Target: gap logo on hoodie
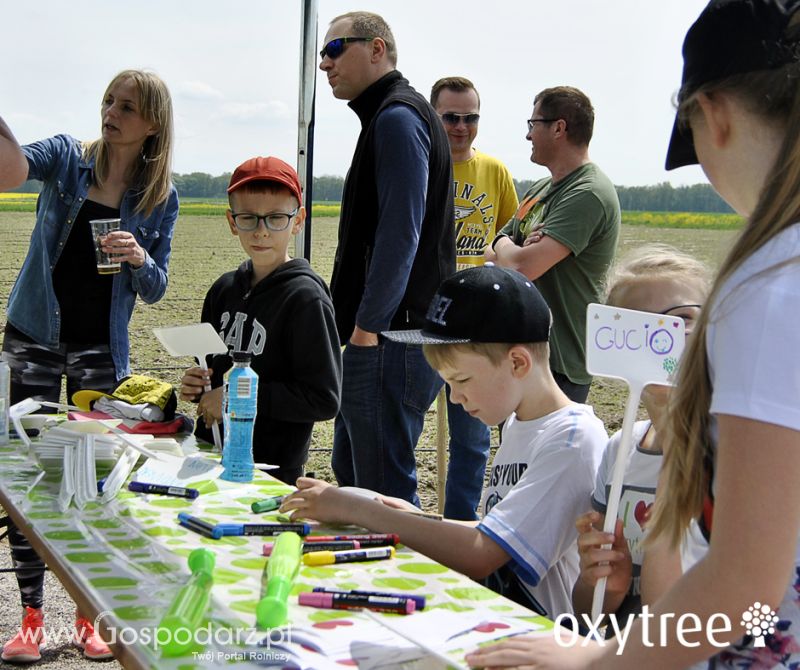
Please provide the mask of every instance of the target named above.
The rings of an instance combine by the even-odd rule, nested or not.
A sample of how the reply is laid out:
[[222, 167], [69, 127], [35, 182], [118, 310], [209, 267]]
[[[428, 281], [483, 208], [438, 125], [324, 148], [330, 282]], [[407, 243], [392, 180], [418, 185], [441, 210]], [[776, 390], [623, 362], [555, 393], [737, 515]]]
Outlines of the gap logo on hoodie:
[[246, 313], [237, 311], [231, 323], [231, 312], [225, 310], [220, 317], [221, 327], [220, 336], [228, 347], [229, 351], [234, 352], [247, 353], [254, 357], [263, 353], [267, 337], [267, 331], [259, 322], [257, 318], [252, 317], [251, 321], [249, 341], [245, 349], [243, 342], [247, 329], [247, 323], [250, 316]]

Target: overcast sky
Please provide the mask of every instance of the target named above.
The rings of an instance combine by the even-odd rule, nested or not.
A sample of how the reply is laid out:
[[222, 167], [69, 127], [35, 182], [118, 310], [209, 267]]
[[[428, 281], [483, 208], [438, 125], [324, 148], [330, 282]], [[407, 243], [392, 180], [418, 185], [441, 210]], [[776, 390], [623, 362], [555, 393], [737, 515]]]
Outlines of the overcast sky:
[[[64, 131], [84, 140], [99, 136], [99, 103], [107, 83], [121, 68], [154, 69], [167, 83], [173, 95], [176, 119], [175, 171], [221, 174], [252, 155], [275, 155], [296, 163], [300, 25], [300, 0], [191, 0], [139, 0], [130, 3], [119, 0], [6, 0], [1, 11], [5, 34], [0, 47], [0, 113], [23, 144]], [[705, 0], [546, 0], [372, 0], [358, 4], [341, 0], [320, 0], [317, 51], [333, 16], [362, 7], [383, 15], [393, 29], [399, 50], [398, 68], [426, 98], [434, 81], [444, 75], [463, 75], [473, 80], [482, 96], [481, 122], [476, 147], [505, 161], [516, 179], [535, 179], [548, 173], [529, 161], [530, 146], [524, 137], [534, 95], [543, 88], [566, 83], [580, 88], [592, 99], [597, 116], [590, 155], [617, 185], [641, 185], [669, 181], [677, 185], [705, 181], [699, 167], [683, 168], [668, 174], [662, 165], [674, 114], [672, 98], [680, 83], [681, 65], [680, 48], [686, 30], [705, 5]], [[343, 101], [334, 99], [323, 75], [317, 79], [314, 174], [345, 175], [359, 129], [355, 115]]]

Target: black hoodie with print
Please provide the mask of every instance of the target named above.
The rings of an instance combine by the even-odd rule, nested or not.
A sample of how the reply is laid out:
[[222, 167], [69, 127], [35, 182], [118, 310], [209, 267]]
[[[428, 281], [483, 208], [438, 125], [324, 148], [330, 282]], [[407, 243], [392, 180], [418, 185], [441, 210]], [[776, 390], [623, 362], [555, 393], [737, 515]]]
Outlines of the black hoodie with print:
[[[301, 466], [306, 462], [314, 422], [333, 418], [339, 410], [342, 373], [341, 351], [330, 294], [324, 282], [310, 267], [306, 259], [293, 259], [283, 264], [251, 288], [252, 262], [248, 259], [237, 270], [222, 275], [207, 292], [202, 311], [202, 321], [212, 324], [232, 352], [245, 352], [251, 355], [251, 367], [259, 376], [257, 411], [253, 442], [254, 460], [290, 468]], [[222, 386], [225, 372], [233, 366], [230, 355], [209, 356], [208, 364], [212, 369], [212, 388]], [[196, 431], [198, 437], [212, 442], [211, 430], [199, 419]]]

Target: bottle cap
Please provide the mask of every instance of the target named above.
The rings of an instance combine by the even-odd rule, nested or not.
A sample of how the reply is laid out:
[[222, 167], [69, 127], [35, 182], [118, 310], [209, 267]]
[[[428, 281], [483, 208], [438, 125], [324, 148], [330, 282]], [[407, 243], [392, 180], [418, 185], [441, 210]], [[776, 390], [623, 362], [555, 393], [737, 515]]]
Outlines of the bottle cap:
[[251, 360], [251, 355], [245, 352], [232, 352], [232, 358], [234, 362], [245, 362], [249, 363]]

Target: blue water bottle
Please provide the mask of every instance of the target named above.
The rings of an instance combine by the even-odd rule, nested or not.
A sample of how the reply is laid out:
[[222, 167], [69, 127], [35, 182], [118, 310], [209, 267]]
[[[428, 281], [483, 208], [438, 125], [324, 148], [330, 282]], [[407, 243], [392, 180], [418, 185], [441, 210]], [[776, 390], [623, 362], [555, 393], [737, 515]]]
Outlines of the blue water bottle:
[[258, 375], [250, 368], [250, 354], [237, 352], [232, 355], [234, 364], [232, 369], [228, 372], [225, 393], [225, 404], [224, 423], [225, 433], [222, 463], [224, 470], [221, 479], [234, 482], [250, 482], [253, 478], [254, 463], [253, 454], [253, 434], [257, 408]]

